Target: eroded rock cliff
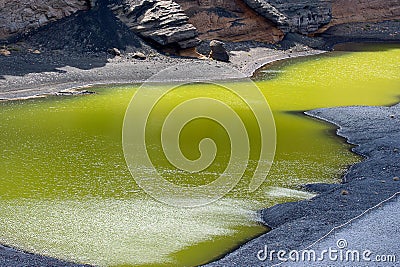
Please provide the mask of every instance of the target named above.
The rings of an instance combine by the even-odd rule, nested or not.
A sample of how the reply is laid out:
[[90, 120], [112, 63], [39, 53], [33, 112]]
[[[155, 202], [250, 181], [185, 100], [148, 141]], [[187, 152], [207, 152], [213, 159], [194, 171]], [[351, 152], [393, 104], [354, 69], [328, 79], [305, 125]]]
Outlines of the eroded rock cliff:
[[68, 16], [80, 10], [86, 10], [90, 8], [90, 1], [82, 0], [20, 0], [16, 1], [4, 0], [0, 0], [0, 40], [18, 33], [23, 33], [47, 24], [48, 23]]
[[396, 20], [400, 19], [400, 0], [351, 0], [353, 1], [345, 0], [332, 0], [332, 21], [324, 28], [328, 28], [335, 25], [348, 23], [361, 22], [380, 22], [388, 20]]
[[304, 34], [315, 32], [322, 26], [330, 22], [332, 13], [331, 8], [331, 0], [244, 0], [247, 4], [263, 16], [276, 24], [279, 28], [285, 32], [296, 32]]
[[[79, 11], [101, 7], [111, 9], [114, 21], [122, 21], [130, 30], [144, 38], [163, 47], [173, 47], [183, 49], [194, 47], [199, 44], [199, 38], [204, 40], [219, 39], [226, 41], [258, 41], [272, 43], [280, 41], [286, 33], [292, 32], [309, 35], [335, 29], [333, 36], [340, 36], [347, 26], [352, 27], [358, 23], [371, 23], [400, 19], [400, 0], [252, 0], [46, 0], [0, 0], [0, 41], [19, 33], [25, 33], [59, 19], [64, 18]], [[381, 32], [379, 27], [375, 32]], [[368, 34], [367, 30], [364, 35]]]
[[226, 41], [244, 41], [251, 40], [274, 43], [282, 39], [284, 35], [282, 31], [277, 28], [274, 23], [268, 20], [253, 10], [241, 0], [176, 0], [176, 1], [190, 18], [189, 22], [193, 24], [198, 30], [200, 38], [209, 40], [214, 39], [220, 39]]
[[122, 1], [111, 1], [110, 7], [116, 16], [132, 30], [145, 38], [150, 39], [162, 46], [177, 45], [183, 49], [196, 46], [199, 42], [197, 38], [198, 33], [195, 27], [187, 21], [190, 19], [176, 2], [168, 0], [164, 1], [152, 0], [124, 0]]

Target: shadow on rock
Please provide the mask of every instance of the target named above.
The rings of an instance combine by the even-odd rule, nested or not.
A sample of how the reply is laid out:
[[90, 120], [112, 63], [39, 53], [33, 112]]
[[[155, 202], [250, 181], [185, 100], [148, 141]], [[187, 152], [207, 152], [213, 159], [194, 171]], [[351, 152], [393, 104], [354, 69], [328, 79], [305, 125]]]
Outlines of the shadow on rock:
[[104, 66], [113, 55], [108, 53], [107, 50], [115, 48], [125, 52], [134, 52], [138, 51], [146, 53], [154, 50], [144, 43], [145, 42], [115, 17], [113, 13], [105, 6], [99, 5], [88, 11], [81, 11], [73, 15], [45, 26], [33, 32], [15, 37], [2, 43], [12, 54], [8, 56], [0, 56], [0, 79], [4, 79], [4, 75], [13, 75], [22, 76], [30, 73], [51, 72], [56, 72], [61, 73], [66, 71], [58, 69], [67, 66], [75, 67], [86, 70]]

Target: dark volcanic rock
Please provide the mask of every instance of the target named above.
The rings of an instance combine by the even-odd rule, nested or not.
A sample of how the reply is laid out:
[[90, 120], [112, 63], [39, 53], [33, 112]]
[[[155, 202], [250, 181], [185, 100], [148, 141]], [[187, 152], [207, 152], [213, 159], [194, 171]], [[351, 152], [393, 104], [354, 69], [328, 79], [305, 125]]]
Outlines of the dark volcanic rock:
[[141, 38], [115, 17], [112, 11], [105, 5], [100, 3], [88, 11], [80, 11], [73, 15], [49, 24], [25, 35], [18, 36], [15, 40], [10, 40], [10, 42], [23, 41], [33, 47], [38, 48], [43, 51], [48, 50], [58, 50], [64, 53], [69, 52], [73, 53], [90, 52], [107, 52], [107, 50], [115, 48], [119, 50], [133, 50], [133, 51], [150, 49]]
[[196, 46], [199, 42], [197, 38], [198, 33], [196, 29], [192, 24], [188, 23], [188, 18], [189, 19], [179, 5], [173, 1], [139, 0], [122, 0], [118, 1], [112, 1], [109, 6], [119, 19], [126, 24], [129, 28], [143, 37], [149, 39], [162, 46], [177, 45], [178, 47], [183, 49]]
[[372, 23], [362, 22], [342, 24], [335, 25], [330, 27], [320, 35], [320, 36], [333, 43], [350, 42], [367, 42], [376, 40], [383, 41], [391, 41], [400, 42], [400, 20], [395, 21], [387, 21]]
[[83, 0], [53, 0], [49, 1], [45, 0], [0, 0], [0, 39], [4, 39], [17, 34], [24, 33], [36, 29], [49, 23], [71, 15], [81, 10], [85, 10], [89, 9], [89, 1]]
[[244, 0], [248, 5], [257, 11], [261, 15], [277, 24], [279, 28], [285, 32], [298, 32], [304, 34], [315, 32], [322, 26], [327, 24], [331, 21], [332, 15], [331, 0], [290, 0], [286, 1], [280, 0]]
[[210, 53], [209, 57], [215, 60], [226, 62], [229, 62], [229, 55], [224, 46], [224, 43], [220, 41], [214, 40], [213, 39], [210, 43], [211, 52]]

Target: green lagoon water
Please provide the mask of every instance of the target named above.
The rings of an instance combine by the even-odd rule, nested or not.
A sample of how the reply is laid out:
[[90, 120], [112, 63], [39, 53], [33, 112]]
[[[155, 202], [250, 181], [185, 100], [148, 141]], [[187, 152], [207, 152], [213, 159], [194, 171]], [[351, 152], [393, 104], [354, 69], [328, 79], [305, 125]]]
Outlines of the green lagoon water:
[[[205, 263], [224, 254], [248, 239], [268, 231], [257, 222], [257, 210], [279, 203], [313, 197], [309, 193], [298, 190], [300, 184], [316, 182], [338, 182], [348, 165], [361, 160], [348, 150], [352, 147], [334, 135], [334, 126], [302, 115], [301, 111], [324, 107], [352, 105], [386, 105], [396, 103], [400, 94], [400, 47], [396, 45], [369, 45], [357, 52], [338, 52], [275, 63], [259, 71], [255, 79], [270, 105], [276, 121], [278, 144], [274, 163], [266, 181], [255, 193], [248, 193], [249, 177], [257, 163], [258, 133], [254, 130], [254, 120], [248, 108], [223, 89], [211, 85], [197, 84], [182, 87], [164, 103], [160, 102], [160, 112], [153, 114], [155, 121], [162, 120], [166, 109], [175, 103], [201, 95], [223, 100], [229, 103], [246, 122], [252, 142], [248, 171], [235, 189], [222, 199], [210, 205], [192, 209], [174, 208], [155, 201], [139, 188], [127, 169], [122, 149], [122, 125], [125, 111], [137, 87], [127, 86], [93, 88], [98, 94], [79, 97], [61, 97], [0, 103], [0, 242], [29, 251], [68, 260], [105, 266], [190, 266]], [[183, 153], [189, 158], [198, 158], [198, 141], [205, 137], [214, 138], [219, 148], [216, 160], [202, 177], [195, 179], [169, 170], [164, 158], [157, 149], [149, 150], [153, 161], [166, 174], [166, 178], [178, 183], [196, 185], [208, 183], [224, 170], [229, 146], [226, 134], [219, 125], [206, 120], [197, 120], [183, 130], [181, 145]], [[157, 130], [151, 140], [157, 148]]]

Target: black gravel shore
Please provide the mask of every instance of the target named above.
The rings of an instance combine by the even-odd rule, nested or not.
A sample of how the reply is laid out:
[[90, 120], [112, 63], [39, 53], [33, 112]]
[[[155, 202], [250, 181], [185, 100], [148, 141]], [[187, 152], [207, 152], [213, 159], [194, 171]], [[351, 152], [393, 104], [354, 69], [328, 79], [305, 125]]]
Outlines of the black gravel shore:
[[[272, 228], [271, 231], [245, 244], [223, 258], [205, 266], [270, 266], [280, 262], [262, 262], [257, 257], [257, 253], [267, 245], [270, 251], [275, 250], [300, 250], [309, 246], [335, 228], [345, 223], [385, 200], [400, 192], [400, 181], [396, 177], [400, 176], [400, 104], [390, 107], [343, 107], [320, 109], [306, 112], [307, 115], [335, 124], [339, 127], [337, 134], [347, 139], [349, 143], [356, 145], [353, 149], [354, 152], [365, 157], [363, 161], [352, 166], [344, 176], [341, 184], [334, 185], [316, 184], [305, 185], [306, 189], [319, 193], [319, 195], [309, 200], [281, 204], [260, 211], [263, 222]], [[383, 248], [386, 244], [381, 244]]]
[[0, 266], [5, 267], [31, 267], [35, 266], [36, 267], [55, 267], [53, 266], [62, 267], [89, 267], [89, 265], [82, 265], [71, 263], [48, 257], [30, 253], [24, 252], [8, 247], [0, 245]]

